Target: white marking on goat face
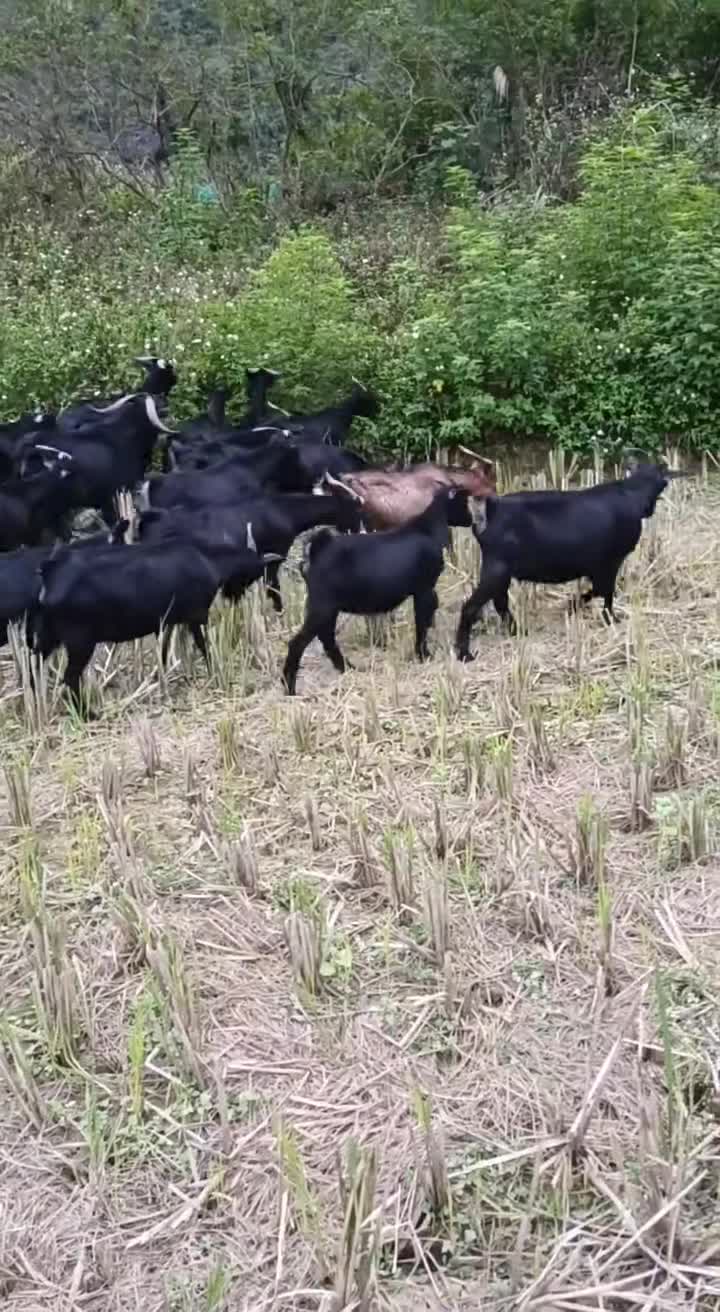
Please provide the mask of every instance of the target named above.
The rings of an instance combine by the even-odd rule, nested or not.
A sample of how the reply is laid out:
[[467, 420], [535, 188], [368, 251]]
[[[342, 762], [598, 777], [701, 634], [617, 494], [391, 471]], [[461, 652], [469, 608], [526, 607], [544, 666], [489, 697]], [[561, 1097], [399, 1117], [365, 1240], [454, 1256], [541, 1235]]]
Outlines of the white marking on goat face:
[[257, 546], [252, 531], [252, 523], [248, 521], [246, 533], [247, 549], [256, 553], [257, 553]]
[[150, 499], [149, 490], [150, 484], [149, 480], [146, 480], [139, 485], [137, 492], [138, 505], [141, 513], [150, 509]]
[[167, 361], [163, 358], [159, 358], [157, 361], [157, 365], [159, 369], [164, 370], [167, 368]]

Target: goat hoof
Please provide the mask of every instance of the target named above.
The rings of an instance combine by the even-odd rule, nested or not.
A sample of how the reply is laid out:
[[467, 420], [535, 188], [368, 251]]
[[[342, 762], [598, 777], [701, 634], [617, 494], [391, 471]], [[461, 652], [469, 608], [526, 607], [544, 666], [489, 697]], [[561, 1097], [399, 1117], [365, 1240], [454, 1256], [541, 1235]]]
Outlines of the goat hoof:
[[458, 660], [464, 663], [472, 663], [477, 657], [467, 649], [457, 649], [456, 655]]

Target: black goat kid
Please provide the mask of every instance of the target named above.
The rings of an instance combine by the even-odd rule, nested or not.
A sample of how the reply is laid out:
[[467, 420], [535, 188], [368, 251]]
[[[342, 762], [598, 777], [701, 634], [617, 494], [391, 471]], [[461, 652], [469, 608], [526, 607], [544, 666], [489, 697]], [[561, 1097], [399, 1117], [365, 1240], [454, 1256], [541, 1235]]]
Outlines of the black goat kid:
[[441, 489], [424, 512], [402, 528], [379, 534], [336, 536], [328, 529], [321, 530], [311, 541], [304, 571], [307, 589], [306, 615], [302, 628], [289, 643], [283, 674], [286, 691], [294, 695], [301, 658], [308, 645], [317, 637], [335, 668], [342, 673], [348, 666], [337, 643], [335, 630], [340, 612], [364, 615], [376, 615], [390, 612], [412, 596], [414, 605], [416, 655], [421, 660], [428, 658], [427, 637], [438, 603], [435, 587], [444, 565], [443, 551], [448, 542], [448, 502], [457, 495], [453, 489]]

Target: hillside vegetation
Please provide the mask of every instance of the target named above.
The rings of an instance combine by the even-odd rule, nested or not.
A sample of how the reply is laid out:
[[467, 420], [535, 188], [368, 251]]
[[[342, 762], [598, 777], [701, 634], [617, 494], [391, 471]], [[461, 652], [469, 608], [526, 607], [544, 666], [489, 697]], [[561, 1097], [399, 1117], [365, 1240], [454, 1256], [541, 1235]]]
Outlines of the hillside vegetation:
[[241, 384], [245, 363], [265, 361], [285, 371], [284, 403], [297, 408], [334, 398], [354, 374], [379, 389], [384, 416], [365, 440], [386, 450], [423, 452], [433, 443], [547, 440], [572, 447], [681, 444], [715, 447], [720, 344], [717, 59], [719, 20], [714, 4], [640, 0], [595, 4], [591, 0], [350, 6], [299, 0], [289, 5], [56, 4], [38, 0], [31, 7], [10, 5], [0, 53], [0, 119], [6, 131], [0, 157], [4, 214], [0, 402], [8, 416], [34, 402], [57, 406], [79, 391], [136, 381], [128, 359], [146, 344], [179, 359], [182, 376], [176, 414], [191, 411], [216, 380]]
[[568, 588], [512, 585], [516, 638], [491, 613], [476, 624], [472, 665], [451, 654], [460, 608], [478, 578], [479, 550], [469, 530], [457, 528], [441, 579], [430, 661], [415, 663], [410, 604], [382, 623], [342, 616], [338, 638], [354, 667], [338, 677], [317, 643], [306, 652], [294, 700], [283, 695], [279, 671], [306, 601], [296, 546], [282, 572], [283, 614], [255, 587], [235, 607], [218, 600], [208, 623], [209, 671], [177, 630], [165, 665], [155, 638], [96, 649], [87, 681], [97, 721], [84, 720], [61, 696], [62, 658], [50, 657], [33, 682], [20, 628], [0, 654], [0, 1307], [17, 1312], [710, 1312], [720, 1308], [720, 810], [719, 405], [720, 373], [720, 11], [715, 0], [393, 0], [3, 0], [0, 45], [0, 410], [3, 416], [140, 383], [133, 355], [149, 350], [178, 362], [169, 422], [194, 413], [221, 381], [241, 414], [247, 364], [284, 370], [272, 400], [305, 411], [348, 392], [354, 377], [379, 393], [380, 417], [353, 424], [352, 441], [372, 453], [421, 455], [455, 443], [496, 452], [500, 492], [621, 476], [620, 448], [641, 445], [696, 473], [670, 483], [619, 576], [616, 625], [569, 604]]

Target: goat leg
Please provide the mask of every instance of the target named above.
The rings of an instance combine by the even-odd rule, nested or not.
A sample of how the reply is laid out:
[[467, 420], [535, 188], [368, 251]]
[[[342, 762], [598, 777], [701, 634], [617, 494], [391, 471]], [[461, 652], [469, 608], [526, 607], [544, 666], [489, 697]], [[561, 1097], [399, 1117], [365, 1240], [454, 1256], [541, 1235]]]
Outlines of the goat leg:
[[432, 590], [428, 592], [416, 593], [413, 598], [415, 625], [415, 649], [417, 658], [422, 661], [429, 659], [430, 654], [427, 643], [427, 634], [432, 625], [435, 613], [438, 606], [438, 599], [436, 591]]
[[96, 643], [87, 637], [69, 646], [66, 643], [67, 663], [63, 678], [63, 682], [78, 713], [85, 719], [97, 719], [97, 713], [92, 711], [88, 703], [87, 695], [81, 687], [81, 678], [93, 654]]
[[210, 659], [203, 627], [202, 623], [194, 621], [188, 623], [187, 628], [190, 633], [196, 647], [202, 656], [208, 671], [211, 672], [211, 666]]
[[498, 613], [512, 628], [515, 624], [508, 606], [508, 592], [511, 576], [503, 566], [484, 563], [479, 581], [477, 586], [463, 605], [456, 634], [455, 643], [457, 659], [467, 662], [473, 659], [469, 646], [469, 640], [473, 626], [479, 620], [483, 607], [492, 600]]
[[289, 642], [283, 670], [282, 680], [287, 694], [294, 695], [296, 690], [296, 682], [300, 664], [303, 655], [307, 647], [318, 634], [318, 627], [307, 618], [300, 630]]
[[337, 618], [337, 613], [318, 630], [318, 636], [328, 657], [336, 670], [340, 673], [344, 673], [346, 669], [351, 668], [350, 663], [346, 661], [337, 643], [335, 629]]
[[616, 620], [613, 608], [614, 594], [619, 565], [615, 563], [600, 576], [595, 576], [591, 579], [593, 596], [603, 596], [602, 618], [608, 626]]
[[266, 566], [264, 573], [264, 581], [266, 593], [270, 599], [276, 613], [280, 614], [283, 610], [283, 605], [282, 596], [279, 579], [279, 569], [282, 561], [275, 561]]
[[509, 606], [508, 593], [508, 588], [507, 586], [496, 594], [493, 599], [493, 604], [498, 615], [503, 623], [507, 628], [511, 635], [515, 635], [517, 628], [515, 620]]

